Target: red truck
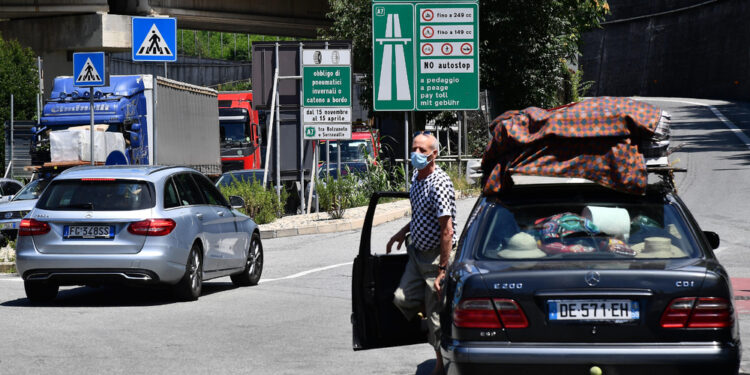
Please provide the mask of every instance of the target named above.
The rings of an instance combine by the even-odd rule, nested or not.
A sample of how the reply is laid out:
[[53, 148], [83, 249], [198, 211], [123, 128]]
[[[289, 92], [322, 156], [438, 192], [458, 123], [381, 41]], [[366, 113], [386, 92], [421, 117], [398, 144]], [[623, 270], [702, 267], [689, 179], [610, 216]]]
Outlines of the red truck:
[[251, 91], [231, 91], [229, 92], [219, 92], [218, 97], [222, 172], [246, 169], [261, 169], [261, 148], [258, 112], [252, 108], [253, 104], [253, 95]]
[[[352, 140], [331, 141], [329, 156], [332, 170], [336, 168], [339, 146], [341, 149], [341, 158], [342, 168], [347, 167], [354, 171], [365, 171], [368, 167], [368, 162], [376, 163], [380, 146], [379, 131], [372, 129], [365, 123], [354, 123], [352, 126]], [[320, 141], [321, 149], [319, 167], [324, 167], [326, 160], [326, 140]]]

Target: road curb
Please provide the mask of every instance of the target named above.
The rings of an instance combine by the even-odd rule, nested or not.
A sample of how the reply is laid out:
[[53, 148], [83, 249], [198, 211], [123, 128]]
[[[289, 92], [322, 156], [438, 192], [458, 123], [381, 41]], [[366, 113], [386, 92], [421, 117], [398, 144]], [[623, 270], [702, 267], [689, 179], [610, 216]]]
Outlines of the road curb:
[[[261, 239], [265, 239], [287, 237], [300, 235], [319, 234], [347, 231], [361, 229], [364, 223], [364, 218], [355, 218], [351, 219], [338, 219], [330, 223], [322, 224], [305, 225], [293, 228], [273, 229], [260, 229]], [[373, 219], [373, 225], [377, 225], [409, 216], [411, 212], [411, 208], [407, 207], [388, 211], [380, 214], [376, 214]]]

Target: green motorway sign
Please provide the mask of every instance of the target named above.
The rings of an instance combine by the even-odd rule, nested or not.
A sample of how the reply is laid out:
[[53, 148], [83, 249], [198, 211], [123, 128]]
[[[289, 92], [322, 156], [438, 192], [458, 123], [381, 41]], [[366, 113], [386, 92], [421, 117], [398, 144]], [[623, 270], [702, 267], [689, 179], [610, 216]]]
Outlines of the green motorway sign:
[[391, 3], [383, 4], [373, 3], [373, 81], [374, 109], [380, 111], [411, 110], [415, 109], [414, 96], [414, 5], [407, 3]]
[[477, 110], [479, 104], [478, 1], [415, 1], [373, 0], [373, 95], [374, 109], [378, 111], [417, 110]]

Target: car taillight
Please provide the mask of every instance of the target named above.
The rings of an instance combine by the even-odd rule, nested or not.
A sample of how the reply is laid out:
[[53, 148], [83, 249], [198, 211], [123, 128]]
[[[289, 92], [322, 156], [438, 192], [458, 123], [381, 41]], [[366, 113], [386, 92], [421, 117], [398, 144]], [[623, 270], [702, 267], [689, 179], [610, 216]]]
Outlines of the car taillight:
[[462, 328], [491, 328], [500, 329], [502, 327], [492, 302], [490, 299], [467, 299], [461, 301], [454, 310], [453, 317], [453, 321], [456, 326]]
[[517, 303], [517, 302], [511, 299], [494, 299], [494, 303], [503, 324], [507, 328], [528, 328], [528, 321], [523, 311]]
[[128, 227], [128, 232], [135, 235], [154, 236], [161, 236], [168, 235], [175, 228], [176, 224], [172, 219], [147, 219], [140, 221], [131, 223]]
[[682, 297], [672, 301], [663, 314], [660, 323], [663, 328], [723, 328], [730, 327], [733, 322], [730, 302], [724, 298], [710, 297]]
[[42, 235], [50, 232], [50, 225], [46, 222], [38, 221], [34, 219], [22, 219], [19, 225], [18, 236], [25, 236]]

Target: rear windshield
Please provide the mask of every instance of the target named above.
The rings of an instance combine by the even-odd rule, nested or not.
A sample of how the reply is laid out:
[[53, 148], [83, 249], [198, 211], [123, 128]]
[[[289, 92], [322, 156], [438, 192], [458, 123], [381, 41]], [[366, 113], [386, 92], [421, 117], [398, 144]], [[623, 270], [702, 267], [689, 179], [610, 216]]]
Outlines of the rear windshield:
[[518, 260], [572, 259], [576, 260], [595, 259], [621, 259], [625, 258], [642, 259], [691, 258], [702, 256], [683, 217], [671, 202], [634, 202], [611, 204], [605, 203], [575, 204], [549, 203], [506, 206], [499, 202], [485, 206], [480, 220], [474, 222], [478, 227], [477, 255], [481, 259]]
[[35, 207], [46, 210], [85, 211], [122, 211], [148, 209], [155, 206], [154, 189], [152, 184], [144, 181], [105, 179], [84, 179], [80, 180], [63, 180], [53, 181], [43, 194]]

